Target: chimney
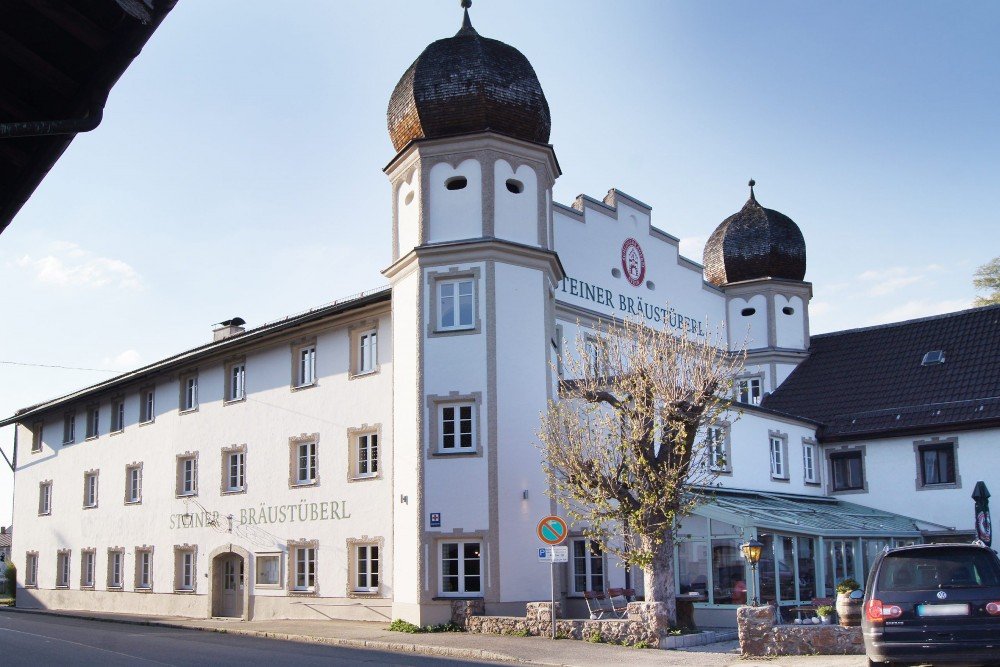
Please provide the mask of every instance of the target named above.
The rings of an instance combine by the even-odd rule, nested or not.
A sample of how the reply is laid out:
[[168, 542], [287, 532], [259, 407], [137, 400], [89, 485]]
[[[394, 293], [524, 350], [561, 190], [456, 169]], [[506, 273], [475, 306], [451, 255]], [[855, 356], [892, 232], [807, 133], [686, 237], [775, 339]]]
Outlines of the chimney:
[[247, 322], [238, 316], [234, 318], [218, 323], [213, 330], [213, 342], [217, 342], [233, 336], [245, 333], [245, 329], [243, 325]]

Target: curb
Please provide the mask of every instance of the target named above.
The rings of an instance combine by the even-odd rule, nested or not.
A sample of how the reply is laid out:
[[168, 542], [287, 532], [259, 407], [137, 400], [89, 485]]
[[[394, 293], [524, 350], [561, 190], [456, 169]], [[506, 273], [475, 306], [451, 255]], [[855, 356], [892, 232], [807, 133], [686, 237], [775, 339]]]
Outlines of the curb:
[[391, 642], [281, 633], [233, 628], [217, 628], [193, 626], [173, 622], [122, 618], [108, 618], [80, 612], [70, 612], [10, 607], [0, 607], [0, 612], [34, 614], [131, 625], [159, 627], [226, 634], [295, 642], [380, 650], [398, 653], [411, 653], [446, 657], [465, 658], [475, 658], [500, 662], [506, 662], [536, 664], [513, 656], [484, 649], [472, 649], [434, 646], [399, 642]]

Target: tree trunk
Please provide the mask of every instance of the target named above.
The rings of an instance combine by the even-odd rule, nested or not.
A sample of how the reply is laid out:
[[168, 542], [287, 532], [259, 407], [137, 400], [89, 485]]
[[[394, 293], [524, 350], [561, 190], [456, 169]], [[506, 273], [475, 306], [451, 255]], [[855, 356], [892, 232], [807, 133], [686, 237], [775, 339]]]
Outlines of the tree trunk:
[[664, 611], [669, 620], [670, 626], [676, 626], [676, 606], [673, 551], [674, 543], [673, 536], [668, 532], [664, 540], [657, 547], [652, 547], [650, 538], [641, 537], [643, 548], [652, 549], [654, 553], [651, 564], [643, 569], [646, 601], [662, 603]]

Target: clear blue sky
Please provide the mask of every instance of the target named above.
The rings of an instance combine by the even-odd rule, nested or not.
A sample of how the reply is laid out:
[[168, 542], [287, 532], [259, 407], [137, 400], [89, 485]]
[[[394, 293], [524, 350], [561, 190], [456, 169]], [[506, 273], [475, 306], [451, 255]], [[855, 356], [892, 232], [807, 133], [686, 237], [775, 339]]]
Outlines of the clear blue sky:
[[[718, 223], [743, 205], [750, 176], [756, 179], [759, 201], [796, 219], [807, 239], [814, 333], [957, 310], [971, 304], [973, 270], [1000, 253], [998, 211], [1000, 72], [1000, 2], [605, 1], [569, 0], [475, 0], [471, 15], [479, 33], [514, 44], [532, 61], [547, 95], [553, 118], [552, 140], [564, 173], [555, 186], [556, 200], [568, 203], [580, 192], [599, 197], [614, 186], [652, 205], [654, 225], [683, 239], [683, 252], [700, 262], [701, 245]], [[390, 189], [381, 169], [394, 155], [385, 130], [385, 103], [400, 74], [430, 41], [454, 34], [460, 23], [459, 0], [312, 1], [182, 0], [112, 92], [101, 128], [76, 140], [0, 239], [0, 360], [123, 371], [209, 340], [211, 324], [238, 314], [253, 326], [379, 285], [390, 255]], [[4, 414], [106, 378], [110, 373], [0, 364], [0, 412]], [[0, 471], [0, 522], [10, 517], [11, 474]], [[0, 429], [0, 446], [9, 453], [14, 433]]]

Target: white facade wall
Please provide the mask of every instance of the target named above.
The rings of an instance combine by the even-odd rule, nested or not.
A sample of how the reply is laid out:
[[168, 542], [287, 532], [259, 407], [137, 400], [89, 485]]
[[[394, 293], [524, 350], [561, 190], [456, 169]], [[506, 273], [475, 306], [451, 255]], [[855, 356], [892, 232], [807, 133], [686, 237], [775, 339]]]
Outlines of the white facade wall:
[[[512, 241], [535, 246], [539, 245], [538, 230], [538, 179], [534, 170], [529, 165], [520, 165], [515, 171], [508, 161], [500, 159], [494, 163], [494, 185], [495, 201], [494, 214], [495, 236]], [[507, 186], [508, 181], [512, 181], [511, 185], [515, 188], [519, 185], [523, 188], [520, 192], [511, 192]]]
[[[810, 495], [823, 495], [821, 449], [815, 442], [815, 429], [810, 425], [789, 420], [777, 419], [749, 409], [729, 427], [731, 463], [716, 481], [723, 487], [738, 489], [751, 489], [771, 492]], [[771, 468], [770, 440], [773, 435], [785, 443], [784, 475], [773, 475]], [[814, 463], [818, 481], [811, 484], [805, 480], [803, 461], [803, 447], [806, 440], [814, 445], [815, 459]]]
[[[430, 209], [427, 242], [436, 242], [475, 238], [482, 236], [483, 223], [482, 216], [482, 167], [478, 160], [465, 159], [455, 167], [445, 162], [439, 162], [430, 169], [428, 194]], [[450, 180], [460, 178], [466, 178], [466, 184], [462, 189], [450, 190], [445, 186]]]

